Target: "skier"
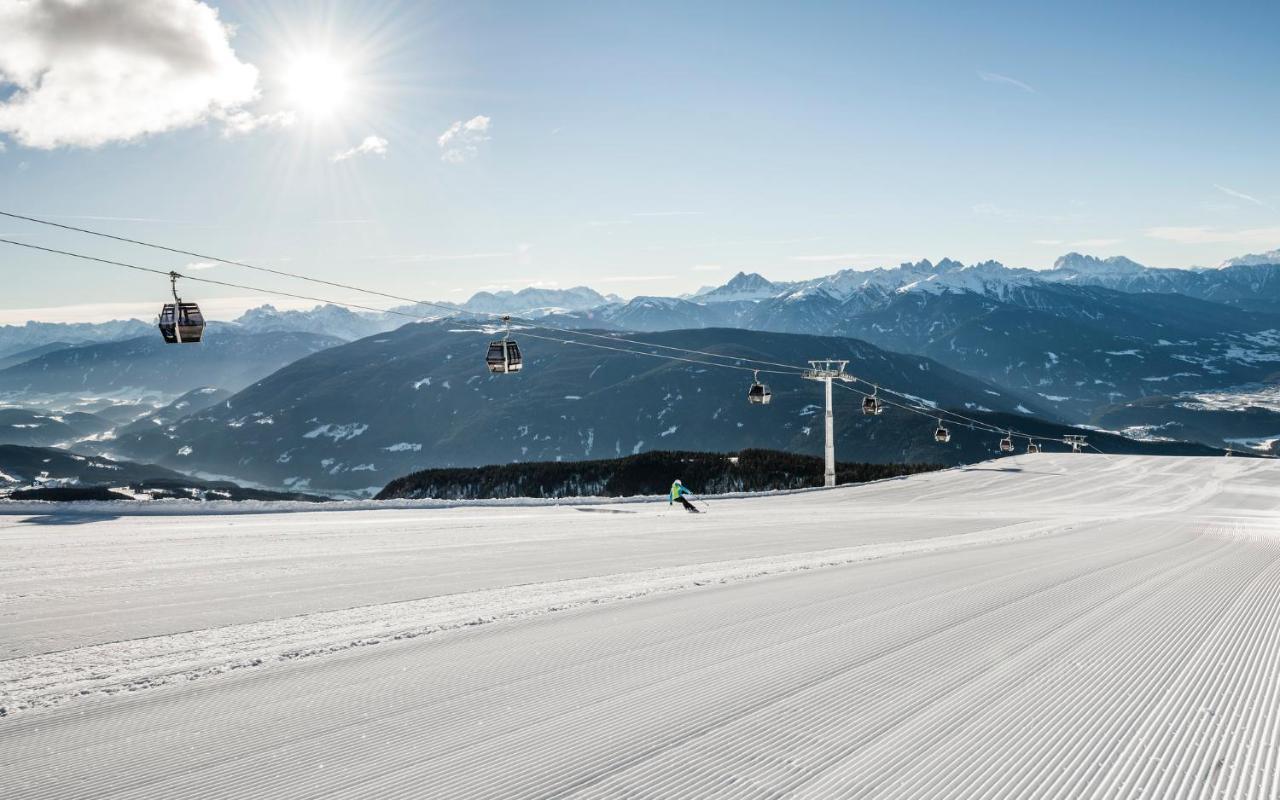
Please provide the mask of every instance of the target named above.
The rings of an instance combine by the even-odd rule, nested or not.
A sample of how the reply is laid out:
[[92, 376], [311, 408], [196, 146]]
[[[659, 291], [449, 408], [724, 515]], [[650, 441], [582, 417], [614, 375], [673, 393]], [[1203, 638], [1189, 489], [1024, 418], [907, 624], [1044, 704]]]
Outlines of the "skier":
[[687, 490], [683, 485], [680, 479], [676, 479], [671, 487], [670, 493], [669, 506], [679, 501], [689, 513], [699, 513], [698, 509], [686, 498], [692, 496], [692, 493]]

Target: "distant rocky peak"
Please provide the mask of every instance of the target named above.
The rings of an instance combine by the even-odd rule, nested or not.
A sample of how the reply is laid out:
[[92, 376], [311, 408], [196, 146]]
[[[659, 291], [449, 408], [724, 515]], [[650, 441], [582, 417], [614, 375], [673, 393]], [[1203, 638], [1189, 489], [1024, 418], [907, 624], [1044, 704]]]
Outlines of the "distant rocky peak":
[[746, 273], [740, 270], [736, 275], [731, 278], [722, 288], [738, 291], [761, 289], [769, 289], [773, 288], [773, 283], [757, 273]]
[[965, 267], [965, 269], [972, 272], [993, 273], [1001, 273], [1010, 271], [1001, 262], [993, 260], [979, 262]]
[[1226, 268], [1238, 266], [1280, 265], [1280, 248], [1257, 254], [1248, 254], [1228, 259], [1220, 264], [1220, 268]]
[[1084, 255], [1077, 252], [1071, 252], [1058, 258], [1054, 263], [1053, 269], [1066, 272], [1073, 272], [1083, 274], [1112, 274], [1142, 272], [1146, 267], [1123, 256], [1115, 256], [1103, 259], [1094, 256]]
[[581, 286], [564, 289], [537, 287], [530, 286], [516, 291], [506, 290], [477, 292], [463, 306], [466, 310], [482, 313], [509, 313], [520, 314], [533, 312], [540, 309], [556, 308], [570, 310], [584, 310], [605, 304], [610, 300], [589, 287]]
[[923, 259], [914, 263], [908, 262], [904, 262], [899, 265], [899, 271], [920, 271], [933, 272], [935, 268], [932, 262], [927, 259]]
[[245, 323], [274, 317], [278, 316], [280, 312], [271, 304], [263, 304], [263, 305], [247, 309], [234, 321], [238, 323]]
[[788, 286], [773, 283], [757, 273], [748, 273], [740, 271], [723, 285], [699, 292], [693, 297], [699, 301], [712, 302], [721, 302], [764, 299], [781, 293]]

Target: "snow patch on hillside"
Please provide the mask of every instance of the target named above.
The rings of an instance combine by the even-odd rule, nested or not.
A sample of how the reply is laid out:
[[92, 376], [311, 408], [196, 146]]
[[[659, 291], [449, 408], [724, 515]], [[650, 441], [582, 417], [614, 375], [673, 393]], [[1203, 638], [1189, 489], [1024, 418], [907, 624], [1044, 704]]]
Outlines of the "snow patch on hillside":
[[1189, 392], [1180, 396], [1185, 399], [1177, 404], [1181, 407], [1196, 410], [1240, 411], [1251, 407], [1262, 408], [1280, 414], [1280, 385], [1274, 386], [1251, 385], [1227, 389], [1216, 392], [1199, 393]]
[[337, 442], [358, 437], [368, 430], [369, 425], [360, 423], [338, 424], [324, 424], [303, 435], [303, 438], [312, 439], [323, 436], [332, 439]]

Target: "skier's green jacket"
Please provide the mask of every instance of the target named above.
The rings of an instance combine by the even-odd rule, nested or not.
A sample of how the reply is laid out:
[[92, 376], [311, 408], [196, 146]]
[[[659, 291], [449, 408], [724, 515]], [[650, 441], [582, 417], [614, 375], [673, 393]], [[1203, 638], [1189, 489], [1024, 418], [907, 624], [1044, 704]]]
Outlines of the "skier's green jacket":
[[671, 485], [669, 504], [670, 505], [674, 504], [681, 496], [691, 496], [692, 494], [682, 484], [678, 479]]

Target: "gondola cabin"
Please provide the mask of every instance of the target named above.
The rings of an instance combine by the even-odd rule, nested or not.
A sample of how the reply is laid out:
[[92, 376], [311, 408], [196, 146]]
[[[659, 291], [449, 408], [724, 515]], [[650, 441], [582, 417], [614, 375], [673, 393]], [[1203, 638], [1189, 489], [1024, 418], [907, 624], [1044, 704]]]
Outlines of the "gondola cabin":
[[165, 304], [159, 316], [158, 327], [166, 343], [197, 343], [201, 341], [205, 325], [202, 313], [195, 302], [179, 302]]
[[770, 388], [765, 384], [754, 382], [750, 387], [748, 393], [748, 403], [755, 404], [763, 405], [771, 403], [772, 395]]
[[520, 350], [515, 340], [505, 339], [490, 342], [486, 356], [486, 364], [490, 372], [494, 374], [507, 374], [518, 372], [522, 369], [522, 358]]
[[948, 429], [944, 425], [939, 424], [934, 433], [935, 441], [939, 443], [948, 443], [951, 437]]
[[1027, 448], [1027, 454], [1038, 454], [1040, 451], [1040, 446], [1033, 442], [1029, 442]]
[[1014, 445], [1012, 439], [1007, 436], [1000, 440], [999, 444], [999, 448], [1002, 453], [1012, 453], [1014, 450]]
[[864, 415], [878, 415], [883, 413], [883, 405], [875, 396], [870, 396], [863, 399], [862, 410]]

